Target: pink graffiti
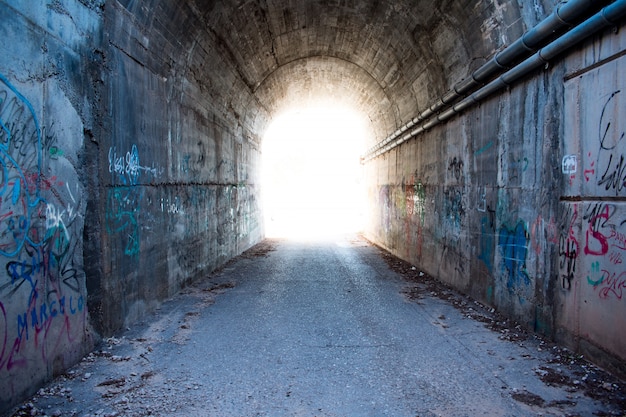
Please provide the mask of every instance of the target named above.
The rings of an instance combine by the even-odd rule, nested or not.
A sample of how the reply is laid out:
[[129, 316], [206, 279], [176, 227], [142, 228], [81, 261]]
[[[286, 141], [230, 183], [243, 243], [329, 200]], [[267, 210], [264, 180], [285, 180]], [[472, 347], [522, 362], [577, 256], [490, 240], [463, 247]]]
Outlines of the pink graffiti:
[[617, 252], [614, 251], [609, 254], [609, 261], [614, 264], [616, 265], [624, 263], [623, 262], [623, 257], [621, 253]]
[[607, 222], [610, 217], [609, 208], [606, 204], [603, 209], [597, 214], [591, 217], [588, 223], [589, 227], [586, 233], [586, 244], [583, 252], [588, 255], [593, 255], [602, 256], [608, 253], [609, 247], [608, 237], [599, 231], [597, 225], [602, 221]]
[[614, 295], [618, 300], [622, 300], [623, 294], [624, 289], [626, 289], [626, 270], [618, 274], [617, 272], [610, 272], [606, 270], [602, 270], [603, 277], [597, 287], [601, 287], [599, 291], [599, 297], [602, 299], [607, 299]]
[[[29, 360], [25, 357], [27, 344], [31, 343], [34, 348], [39, 350], [43, 362], [48, 361], [50, 352], [58, 352], [62, 350], [64, 343], [74, 344], [78, 341], [74, 336], [70, 316], [80, 314], [83, 321], [87, 318], [84, 303], [82, 296], [76, 299], [63, 297], [55, 299], [48, 304], [42, 304], [38, 303], [39, 291], [35, 290], [31, 293], [28, 307], [25, 312], [19, 315], [17, 319], [17, 335], [13, 341], [9, 341], [6, 313], [4, 306], [0, 302], [0, 317], [4, 322], [4, 332], [0, 356], [0, 369], [10, 371], [15, 368], [26, 368]], [[59, 324], [53, 327], [53, 321], [60, 320]]]
[[613, 244], [613, 246], [619, 248], [617, 249], [626, 250], [626, 234], [624, 233], [617, 232], [616, 230], [612, 230], [612, 232], [609, 238], [613, 239], [616, 243]]

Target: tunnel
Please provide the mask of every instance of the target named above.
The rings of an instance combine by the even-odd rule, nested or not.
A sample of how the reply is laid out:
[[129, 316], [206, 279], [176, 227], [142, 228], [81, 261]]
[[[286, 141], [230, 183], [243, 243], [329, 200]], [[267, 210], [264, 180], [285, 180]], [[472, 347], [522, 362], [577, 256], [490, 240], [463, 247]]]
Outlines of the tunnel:
[[[552, 339], [618, 373], [625, 374], [626, 278], [626, 41], [626, 1], [420, 0], [47, 0], [35, 6], [21, 0], [0, 0], [0, 156], [2, 163], [0, 214], [0, 277], [0, 411], [7, 409], [85, 356], [99, 340], [129, 326], [158, 307], [160, 303], [264, 239], [265, 225], [261, 175], [264, 138], [273, 121], [288, 111], [330, 104], [354, 111], [363, 122], [362, 148], [357, 150], [365, 191], [363, 235], [370, 241], [535, 332]], [[333, 184], [349, 190], [353, 183]], [[323, 152], [336, 152], [331, 144]]]

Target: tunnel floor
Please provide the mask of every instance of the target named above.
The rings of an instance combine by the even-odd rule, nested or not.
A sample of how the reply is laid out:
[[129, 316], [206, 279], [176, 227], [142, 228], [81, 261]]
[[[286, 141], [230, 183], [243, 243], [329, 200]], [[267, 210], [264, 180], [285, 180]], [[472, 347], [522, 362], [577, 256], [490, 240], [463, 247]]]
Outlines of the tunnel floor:
[[394, 258], [357, 235], [323, 242], [296, 242], [284, 240], [266, 240], [234, 260], [202, 282], [188, 288], [143, 322], [104, 342], [97, 350], [15, 410], [14, 415], [84, 416], [538, 416], [621, 415], [624, 397], [619, 381], [567, 351], [526, 333], [519, 327], [498, 318], [493, 311], [430, 280], [417, 269]]

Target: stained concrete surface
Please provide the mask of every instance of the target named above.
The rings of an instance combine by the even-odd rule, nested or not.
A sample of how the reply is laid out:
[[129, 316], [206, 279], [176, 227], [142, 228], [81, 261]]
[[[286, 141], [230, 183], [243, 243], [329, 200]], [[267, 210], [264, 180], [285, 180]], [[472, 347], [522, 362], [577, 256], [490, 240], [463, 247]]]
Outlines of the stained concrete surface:
[[521, 328], [498, 317], [492, 310], [430, 280], [418, 269], [395, 258], [357, 236], [320, 242], [295, 242], [268, 239], [237, 258], [208, 279], [181, 292], [141, 324], [113, 337], [14, 411], [14, 415], [85, 416], [433, 416], [593, 416], [624, 415], [624, 394], [619, 381], [563, 349], [524, 333]]

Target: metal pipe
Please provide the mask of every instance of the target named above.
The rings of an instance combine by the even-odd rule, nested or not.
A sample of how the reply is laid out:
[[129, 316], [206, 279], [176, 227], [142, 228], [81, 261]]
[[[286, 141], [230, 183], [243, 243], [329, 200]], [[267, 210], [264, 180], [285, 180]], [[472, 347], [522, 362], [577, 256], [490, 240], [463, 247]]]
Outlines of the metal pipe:
[[571, 26], [589, 12], [593, 6], [599, 7], [598, 2], [593, 0], [571, 0], [558, 6], [550, 15], [524, 34], [518, 40], [502, 51], [498, 53], [490, 60], [472, 73], [470, 77], [458, 83], [450, 90], [438, 99], [424, 111], [383, 140], [368, 150], [366, 154], [373, 152], [393, 141], [405, 131], [420, 122], [429, 118], [444, 108], [452, 104], [466, 94], [488, 81], [496, 75], [525, 57], [547, 42], [558, 33]]
[[[500, 76], [483, 87], [437, 116], [432, 118], [404, 137], [394, 142], [393, 146], [388, 149], [398, 146], [417, 134], [422, 132], [446, 120], [463, 111], [494, 93], [512, 84], [537, 69], [543, 66], [549, 61], [583, 40], [602, 29], [617, 24], [620, 19], [626, 15], [626, 0], [617, 0], [589, 18], [541, 49], [533, 55]], [[361, 161], [368, 161], [382, 154], [380, 150], [376, 152], [368, 152]], [[388, 138], [382, 142], [390, 143], [394, 138]]]

